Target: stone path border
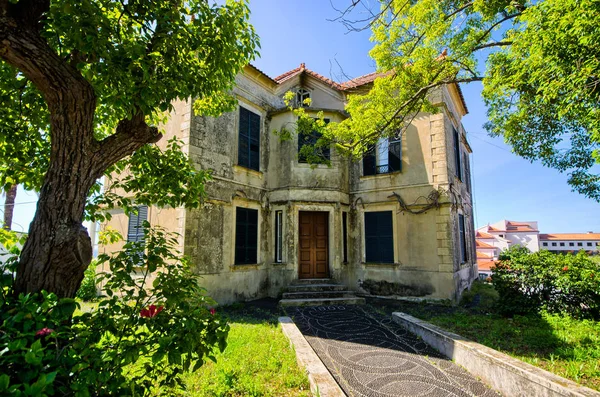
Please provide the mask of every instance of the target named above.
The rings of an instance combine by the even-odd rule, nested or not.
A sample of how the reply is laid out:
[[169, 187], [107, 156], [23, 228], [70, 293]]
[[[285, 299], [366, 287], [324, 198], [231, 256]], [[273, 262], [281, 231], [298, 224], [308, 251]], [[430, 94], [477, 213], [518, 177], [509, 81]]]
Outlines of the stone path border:
[[412, 333], [417, 335], [426, 343], [441, 353], [466, 369], [496, 390], [506, 396], [541, 397], [557, 397], [561, 396], [574, 397], [600, 397], [600, 392], [581, 386], [576, 383], [477, 343], [401, 312], [394, 312], [392, 316], [393, 321]]
[[298, 363], [306, 369], [313, 395], [323, 397], [346, 397], [346, 395], [339, 386], [335, 380], [296, 326], [290, 317], [280, 317], [278, 319], [284, 333], [294, 347]]

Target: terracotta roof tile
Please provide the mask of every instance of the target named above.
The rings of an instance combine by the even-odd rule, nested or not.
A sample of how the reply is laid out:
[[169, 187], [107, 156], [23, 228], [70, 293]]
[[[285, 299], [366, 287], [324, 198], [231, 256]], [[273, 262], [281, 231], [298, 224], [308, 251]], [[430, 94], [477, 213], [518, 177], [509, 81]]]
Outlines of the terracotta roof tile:
[[486, 271], [490, 271], [492, 267], [494, 267], [496, 262], [495, 261], [485, 260], [479, 260], [477, 261], [478, 269], [481, 270]]
[[539, 234], [539, 239], [542, 240], [600, 240], [600, 233], [554, 233], [550, 234]]
[[476, 238], [490, 239], [494, 239], [494, 236], [488, 233], [480, 231], [477, 231], [476, 234]]
[[494, 256], [493, 255], [484, 253], [477, 251], [476, 254], [478, 259], [490, 259]]
[[479, 240], [476, 240], [476, 247], [479, 248], [490, 248], [495, 249], [496, 247], [487, 243], [483, 242]]

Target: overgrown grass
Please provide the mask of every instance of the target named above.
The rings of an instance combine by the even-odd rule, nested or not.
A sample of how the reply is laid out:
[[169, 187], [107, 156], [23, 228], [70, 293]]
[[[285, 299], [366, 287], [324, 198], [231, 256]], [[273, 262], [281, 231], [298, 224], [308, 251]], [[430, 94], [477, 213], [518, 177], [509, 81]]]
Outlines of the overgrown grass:
[[497, 298], [492, 286], [477, 284], [474, 293], [468, 295], [461, 307], [431, 304], [419, 304], [377, 301], [372, 303], [377, 310], [391, 314], [392, 311], [402, 311], [490, 347], [596, 390], [600, 390], [600, 323], [590, 320], [577, 320], [567, 316], [544, 313], [537, 315], [517, 316], [506, 318], [492, 313], [493, 300]]
[[207, 362], [197, 372], [185, 376], [190, 396], [213, 396], [217, 397], [244, 396], [310, 396], [308, 379], [304, 370], [298, 366], [294, 352], [278, 325], [276, 315], [268, 311], [237, 305], [233, 307], [221, 309], [221, 313], [228, 318], [231, 328], [228, 339], [228, 346], [224, 352], [216, 355], [217, 363]]
[[[281, 314], [276, 306], [276, 302], [269, 302], [266, 309], [247, 304], [239, 304], [217, 309], [228, 321], [231, 327], [227, 341], [228, 345], [224, 352], [215, 354], [217, 362], [207, 361], [198, 371], [186, 374], [184, 378], [188, 388], [186, 395], [197, 397], [236, 397], [240, 396], [265, 397], [306, 397], [311, 396], [309, 383], [305, 371], [297, 365], [295, 353], [278, 325], [277, 318]], [[77, 313], [94, 310], [97, 306], [96, 302], [80, 302], [81, 307]], [[161, 395], [160, 390], [155, 390], [156, 395]]]

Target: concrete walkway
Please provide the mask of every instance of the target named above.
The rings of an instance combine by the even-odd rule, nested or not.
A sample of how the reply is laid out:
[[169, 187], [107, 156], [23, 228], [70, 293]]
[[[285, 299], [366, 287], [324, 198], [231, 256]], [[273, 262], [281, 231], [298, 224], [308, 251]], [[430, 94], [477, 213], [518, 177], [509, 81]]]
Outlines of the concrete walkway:
[[361, 306], [319, 306], [286, 309], [307, 340], [347, 395], [352, 397], [441, 396], [496, 396], [498, 395], [463, 369], [443, 357], [424, 343], [394, 323], [388, 318]]

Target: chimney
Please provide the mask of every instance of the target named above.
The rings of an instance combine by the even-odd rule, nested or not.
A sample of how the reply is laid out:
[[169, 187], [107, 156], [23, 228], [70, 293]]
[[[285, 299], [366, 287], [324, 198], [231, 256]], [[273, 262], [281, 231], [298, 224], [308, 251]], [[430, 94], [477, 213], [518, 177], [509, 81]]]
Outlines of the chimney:
[[306, 63], [301, 63], [300, 66], [301, 71], [302, 70], [306, 69], [305, 64]]

